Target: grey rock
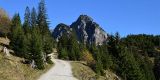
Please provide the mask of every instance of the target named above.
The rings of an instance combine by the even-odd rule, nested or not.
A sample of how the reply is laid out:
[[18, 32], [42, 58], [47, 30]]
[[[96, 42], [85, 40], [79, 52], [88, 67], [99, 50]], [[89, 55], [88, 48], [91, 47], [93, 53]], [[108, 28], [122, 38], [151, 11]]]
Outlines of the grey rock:
[[65, 35], [70, 33], [70, 31], [71, 31], [69, 26], [65, 24], [61, 23], [59, 24], [58, 24], [52, 33], [52, 35], [57, 42], [58, 42], [60, 38], [61, 38], [64, 33]]
[[102, 45], [107, 39], [107, 33], [95, 22], [94, 22], [92, 18], [86, 15], [80, 15], [78, 19], [69, 26], [61, 23], [62, 24], [57, 25], [57, 26], [54, 30], [52, 34], [53, 36], [56, 40], [57, 42], [58, 40], [63, 34], [68, 35], [69, 35], [73, 32], [71, 31], [74, 30], [76, 34], [77, 38], [78, 43], [79, 42], [82, 42], [86, 44], [91, 44]]
[[5, 46], [3, 49], [3, 53], [7, 54], [6, 55], [6, 56], [10, 56], [9, 51]]

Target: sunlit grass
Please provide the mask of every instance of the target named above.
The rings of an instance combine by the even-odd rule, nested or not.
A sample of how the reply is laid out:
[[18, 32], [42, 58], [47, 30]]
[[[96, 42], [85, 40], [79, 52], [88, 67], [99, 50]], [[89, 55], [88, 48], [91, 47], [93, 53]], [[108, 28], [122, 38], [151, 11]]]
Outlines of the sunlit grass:
[[17, 57], [10, 55], [12, 56], [7, 57], [4, 55], [2, 54], [4, 53], [0, 53], [0, 80], [36, 80], [39, 76], [47, 71], [51, 66], [52, 65], [46, 65], [46, 69], [44, 70], [37, 70], [30, 67], [29, 65], [21, 63], [22, 58]]
[[[82, 63], [84, 62], [71, 62], [73, 74], [77, 79], [82, 80], [93, 80], [91, 79], [96, 80], [94, 79], [98, 80], [106, 80], [104, 78], [100, 76], [98, 77], [97, 77], [95, 72], [90, 68], [84, 64]], [[97, 78], [98, 78], [99, 79], [97, 79]]]

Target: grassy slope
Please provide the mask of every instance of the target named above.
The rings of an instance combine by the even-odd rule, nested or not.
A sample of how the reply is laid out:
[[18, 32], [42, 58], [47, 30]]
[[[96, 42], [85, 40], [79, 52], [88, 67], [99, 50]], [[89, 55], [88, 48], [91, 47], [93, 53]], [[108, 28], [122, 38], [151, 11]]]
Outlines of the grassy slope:
[[85, 65], [81, 62], [71, 62], [72, 67], [73, 75], [80, 80], [121, 80], [118, 76], [111, 71], [107, 70], [105, 71], [106, 75], [107, 76], [101, 76], [97, 77], [96, 74], [92, 69]]
[[72, 67], [73, 75], [80, 80], [93, 80], [91, 79], [96, 80], [94, 79], [99, 80], [105, 80], [104, 77], [98, 77], [100, 78], [96, 79], [96, 74], [92, 69], [85, 65], [79, 62], [71, 62]]
[[38, 70], [32, 69], [29, 65], [23, 64], [21, 62], [22, 58], [16, 57], [11, 55], [10, 57], [6, 57], [3, 53], [0, 53], [0, 80], [35, 80], [48, 69], [52, 66], [51, 65], [47, 65], [45, 70]]

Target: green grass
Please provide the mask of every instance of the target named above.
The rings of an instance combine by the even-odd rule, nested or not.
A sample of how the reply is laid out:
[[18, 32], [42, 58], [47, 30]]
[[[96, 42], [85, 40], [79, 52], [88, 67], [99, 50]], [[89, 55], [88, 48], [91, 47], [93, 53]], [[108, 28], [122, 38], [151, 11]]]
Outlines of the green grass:
[[51, 66], [52, 65], [46, 65], [46, 69], [44, 70], [37, 70], [30, 67], [30, 65], [25, 64], [21, 63], [21, 59], [22, 60], [24, 59], [17, 57], [10, 55], [12, 56], [7, 57], [4, 55], [2, 54], [4, 53], [0, 53], [0, 80], [35, 80], [41, 75], [47, 71]]

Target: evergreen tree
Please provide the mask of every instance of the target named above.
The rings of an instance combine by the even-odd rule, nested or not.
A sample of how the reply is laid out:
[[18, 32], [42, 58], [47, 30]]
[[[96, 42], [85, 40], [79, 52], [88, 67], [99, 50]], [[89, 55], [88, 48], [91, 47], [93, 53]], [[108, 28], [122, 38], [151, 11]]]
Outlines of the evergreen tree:
[[107, 47], [107, 45], [103, 44], [105, 45], [100, 46], [100, 50], [99, 48], [102, 58], [101, 57], [102, 60], [104, 70], [105, 69], [109, 69], [112, 65], [113, 64], [111, 56], [109, 54]]
[[45, 37], [45, 41], [43, 47], [45, 53], [48, 54], [52, 53], [53, 43], [53, 39], [50, 35], [46, 35]]
[[119, 62], [120, 69], [120, 73], [123, 77], [124, 79], [131, 80], [146, 80], [145, 75], [141, 72], [140, 68], [133, 55], [134, 54], [129, 51], [131, 50], [127, 50], [129, 49], [122, 47], [124, 46], [120, 46], [121, 50], [121, 53], [119, 55], [120, 64]]
[[139, 64], [140, 66], [141, 71], [142, 71], [145, 76], [146, 79], [149, 80], [155, 80], [155, 78], [153, 70], [153, 66], [149, 60], [149, 58], [148, 60], [146, 56], [144, 59], [142, 58], [144, 60], [141, 60], [141, 64]]
[[31, 22], [31, 16], [29, 7], [27, 5], [25, 12], [24, 18], [24, 22], [23, 27], [26, 34], [30, 32]]
[[73, 47], [68, 55], [69, 59], [72, 60], [76, 60], [75, 49], [74, 51]]
[[154, 71], [154, 73], [156, 80], [160, 80], [160, 56], [158, 55], [155, 60]]
[[31, 44], [32, 42], [32, 46], [31, 49], [32, 47], [31, 51], [33, 55], [32, 58], [35, 62], [37, 66], [38, 69], [44, 69], [44, 58], [42, 53], [44, 53], [42, 51], [43, 49], [41, 35], [38, 29], [39, 28], [33, 28], [32, 35], [32, 39]]
[[96, 53], [96, 58], [97, 56], [96, 60], [96, 64], [95, 67], [96, 65], [95, 70], [98, 75], [100, 75], [104, 74], [103, 69], [103, 64], [101, 59], [101, 55], [99, 51]]
[[23, 37], [21, 45], [23, 46], [21, 46], [22, 52], [20, 52], [24, 54], [21, 54], [25, 57], [23, 58], [30, 60], [30, 55], [31, 57], [30, 51], [30, 47], [31, 43], [30, 45], [30, 40], [26, 35], [22, 35]]
[[43, 44], [43, 49], [44, 55], [50, 54], [52, 52], [53, 44], [53, 39], [51, 35], [51, 33], [49, 29], [49, 24], [47, 20], [47, 17], [45, 4], [45, 0], [41, 0], [39, 4], [38, 11], [37, 23], [40, 31], [40, 34], [43, 36], [41, 38], [43, 43], [42, 46]]
[[131, 50], [126, 47], [121, 41], [120, 37], [118, 33], [116, 33], [115, 36], [111, 35], [109, 36], [108, 47], [109, 52], [113, 59], [112, 58], [114, 65], [112, 69], [114, 69], [117, 73], [118, 74], [122, 76], [122, 78], [126, 80], [126, 79], [129, 80], [147, 80], [146, 76], [145, 78], [145, 73], [143, 73], [138, 62], [136, 60], [133, 54], [135, 53], [132, 52], [132, 48]]
[[[52, 52], [53, 44], [53, 39], [51, 35], [51, 33], [49, 29], [49, 24], [47, 20], [47, 17], [45, 4], [45, 0], [41, 0], [39, 4], [38, 10], [37, 21], [37, 25], [40, 31], [40, 33], [42, 36], [41, 37], [42, 41], [43, 49], [44, 54], [42, 54], [46, 56]], [[46, 57], [45, 57], [47, 61], [48, 59], [50, 63], [51, 60], [50, 60]], [[35, 13], [34, 10], [33, 12]]]
[[75, 52], [70, 55], [76, 58], [73, 59], [80, 60], [82, 57], [82, 53], [80, 52], [84, 50], [82, 50], [80, 51], [79, 45], [77, 41], [76, 36], [74, 31], [72, 31], [72, 33], [68, 41], [68, 46], [69, 44], [68, 48], [70, 51], [71, 52]]
[[23, 30], [21, 24], [21, 22], [19, 14], [15, 14], [12, 20], [11, 30], [10, 39], [11, 40], [10, 44], [11, 48], [15, 51], [16, 55], [21, 57], [25, 57], [24, 54], [25, 56], [24, 51], [28, 51], [26, 49], [26, 45], [25, 41], [26, 41]]
[[27, 46], [25, 46], [26, 48], [25, 53], [27, 58], [30, 59], [29, 57], [32, 56], [28, 53], [31, 53], [30, 46], [33, 45], [29, 42], [31, 42], [31, 15], [29, 7], [27, 5], [24, 16], [24, 20], [23, 27], [25, 36], [24, 34], [25, 38], [24, 42], [26, 43], [23, 43]]
[[59, 39], [58, 46], [58, 53], [59, 53], [58, 57], [61, 59], [67, 59], [69, 57], [68, 52], [70, 50], [67, 49], [69, 45], [68, 44], [68, 39], [67, 35], [61, 35], [63, 36]]
[[133, 56], [134, 54], [135, 59], [140, 67], [142, 74], [146, 76], [144, 77], [148, 80], [155, 80], [155, 77], [153, 71], [153, 65], [149, 58], [150, 57], [145, 56], [141, 56], [141, 55], [135, 47], [131, 46], [129, 48], [131, 52], [132, 54], [133, 52]]
[[119, 44], [115, 42], [118, 42], [117, 39], [115, 39], [114, 35], [109, 35], [108, 40], [108, 47], [109, 53], [113, 55], [115, 57], [119, 56], [118, 55], [118, 46], [117, 45]]
[[42, 37], [45, 35], [50, 33], [47, 19], [46, 9], [45, 4], [45, 0], [41, 0], [39, 4], [38, 11], [38, 15], [37, 19], [38, 27], [40, 28], [40, 32], [42, 35]]
[[68, 54], [66, 48], [62, 48], [60, 51], [59, 56], [58, 54], [59, 58], [64, 59], [68, 59]]
[[36, 27], [37, 25], [37, 15], [36, 10], [33, 6], [31, 13], [31, 25], [32, 27]]

